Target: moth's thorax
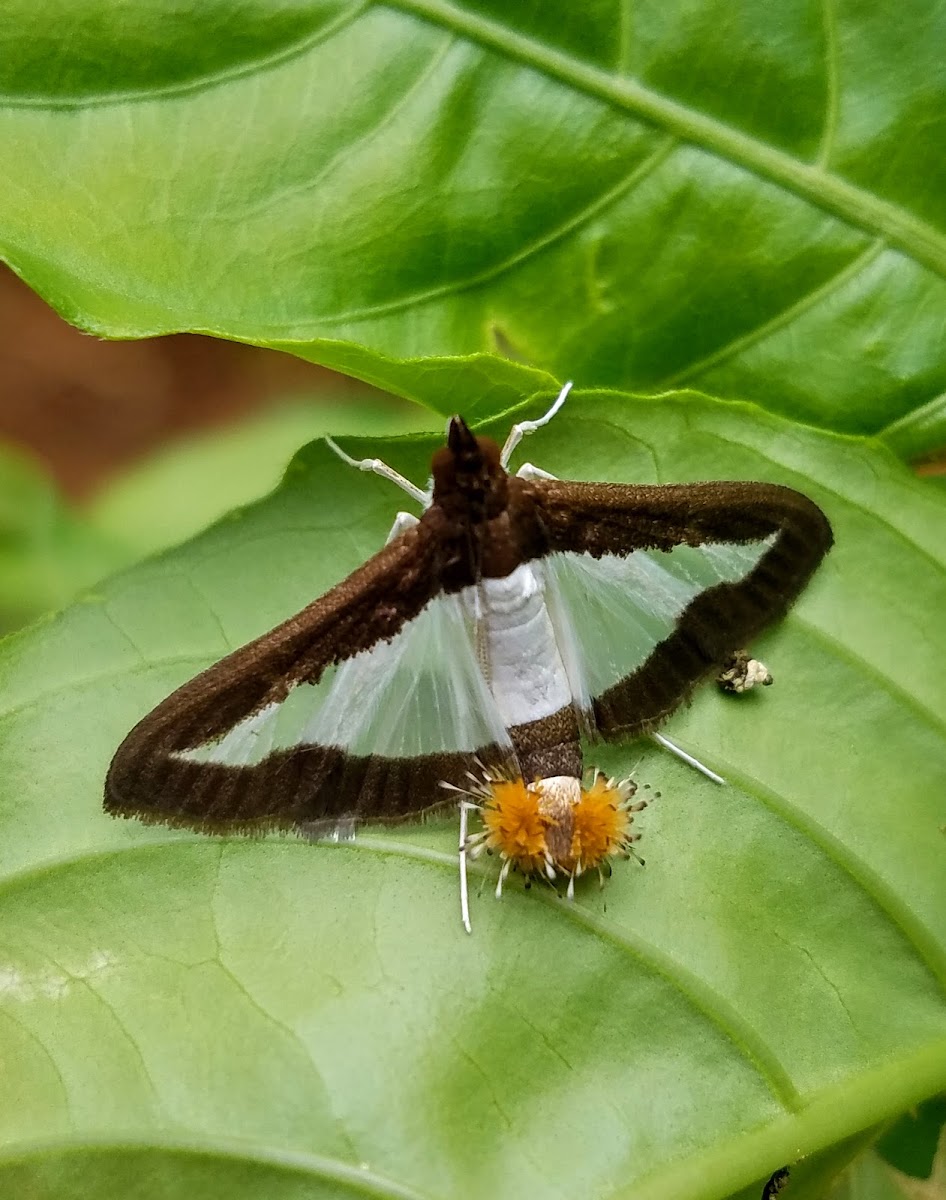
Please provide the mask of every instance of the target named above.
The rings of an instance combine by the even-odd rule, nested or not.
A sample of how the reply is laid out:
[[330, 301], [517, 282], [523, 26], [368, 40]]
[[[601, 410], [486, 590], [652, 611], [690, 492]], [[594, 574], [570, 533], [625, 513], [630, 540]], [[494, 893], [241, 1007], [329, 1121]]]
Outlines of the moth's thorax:
[[502, 465], [500, 449], [492, 439], [475, 437], [460, 418], [456, 417], [451, 421], [447, 446], [437, 451], [432, 460], [433, 493], [431, 501], [453, 520], [465, 525], [474, 525], [493, 520], [504, 512], [508, 503], [508, 474]]
[[550, 716], [571, 703], [571, 692], [549, 614], [539, 573], [533, 564], [524, 563], [502, 578], [484, 578], [476, 590], [470, 590], [470, 602], [480, 606], [483, 668], [506, 727], [530, 723]]

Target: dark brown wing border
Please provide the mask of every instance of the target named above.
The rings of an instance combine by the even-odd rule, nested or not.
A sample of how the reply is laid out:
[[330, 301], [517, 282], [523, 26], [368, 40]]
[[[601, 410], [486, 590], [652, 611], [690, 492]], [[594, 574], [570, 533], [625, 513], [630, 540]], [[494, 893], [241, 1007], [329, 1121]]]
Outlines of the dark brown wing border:
[[[170, 695], [135, 726], [116, 751], [106, 779], [104, 805], [111, 814], [214, 832], [293, 827], [352, 815], [390, 822], [417, 813], [418, 798], [436, 801], [440, 779], [462, 783], [472, 755], [441, 754], [406, 760], [350, 756], [337, 747], [305, 746], [269, 755], [258, 764], [237, 767], [182, 759], [176, 753], [211, 742], [270, 703], [282, 701], [297, 682], [316, 683], [327, 668], [396, 635], [440, 590], [442, 547], [437, 529], [423, 522], [400, 536], [330, 591], [284, 623], [208, 668]], [[492, 747], [479, 751], [485, 763], [497, 760]]]
[[527, 485], [546, 533], [548, 552], [625, 556], [636, 550], [671, 550], [674, 546], [748, 542], [778, 535], [752, 571], [738, 583], [719, 583], [696, 596], [682, 613], [674, 633], [656, 646], [644, 664], [594, 699], [593, 714], [598, 734], [607, 739], [650, 733], [686, 701], [703, 678], [719, 670], [729, 656], [787, 613], [834, 542], [830, 524], [821, 509], [803, 494], [782, 485], [742, 481], [662, 485], [587, 484], [558, 481], [529, 481]]

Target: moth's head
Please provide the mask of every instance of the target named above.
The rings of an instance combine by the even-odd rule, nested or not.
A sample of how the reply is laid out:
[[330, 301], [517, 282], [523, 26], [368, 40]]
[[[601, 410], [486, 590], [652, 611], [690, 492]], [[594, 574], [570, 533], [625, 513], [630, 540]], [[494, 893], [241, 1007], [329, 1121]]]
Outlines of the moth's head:
[[447, 432], [447, 445], [436, 452], [432, 460], [433, 502], [447, 508], [460, 508], [484, 511], [487, 518], [495, 517], [505, 509], [507, 501], [507, 474], [501, 463], [500, 447], [491, 439], [474, 435], [460, 416], [454, 416], [449, 422]]

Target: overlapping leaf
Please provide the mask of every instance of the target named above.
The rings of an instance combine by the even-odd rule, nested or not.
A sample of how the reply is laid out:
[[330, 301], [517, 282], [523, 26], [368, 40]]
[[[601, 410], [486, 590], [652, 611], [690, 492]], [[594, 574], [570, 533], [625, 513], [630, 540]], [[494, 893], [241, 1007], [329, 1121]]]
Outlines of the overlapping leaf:
[[[570, 905], [548, 890], [511, 888], [500, 904], [474, 886], [474, 936], [464, 935], [457, 914], [454, 826], [409, 827], [338, 846], [191, 837], [106, 819], [99, 802], [108, 757], [128, 727], [176, 683], [309, 600], [379, 546], [403, 498], [384, 482], [349, 470], [320, 443], [302, 452], [278, 492], [172, 553], [120, 576], [52, 622], [3, 643], [0, 727], [0, 1048], [7, 1083], [0, 1093], [0, 1192], [73, 1200], [117, 1194], [215, 1196], [555, 1197], [720, 1200], [784, 1164], [872, 1127], [946, 1084], [946, 877], [942, 830], [946, 763], [946, 628], [926, 617], [946, 601], [946, 501], [873, 443], [808, 430], [746, 408], [684, 395], [651, 402], [604, 394], [579, 396], [528, 445], [528, 458], [561, 475], [640, 481], [749, 476], [801, 486], [830, 513], [838, 544], [795, 612], [760, 645], [778, 685], [741, 702], [706, 692], [670, 731], [731, 781], [720, 789], [662, 753], [635, 745], [593, 751], [594, 760], [657, 785], [663, 794], [644, 815], [646, 869], [623, 865], [604, 894], [588, 885]], [[432, 441], [410, 439], [349, 445], [423, 479]]]
[[121, 337], [187, 328], [281, 346], [449, 411], [495, 413], [554, 377], [656, 391], [687, 383], [841, 431], [887, 431], [897, 450], [913, 454], [946, 443], [946, 248], [943, 138], [946, 132], [946, 6], [939, 0], [897, 5], [697, 0], [635, 5], [609, 0], [510, 5], [493, 0], [311, 0], [302, 4], [198, 4], [168, 20], [162, 6], [97, 1], [35, 7], [8, 4], [0, 69], [0, 253], [62, 312], [84, 328]]

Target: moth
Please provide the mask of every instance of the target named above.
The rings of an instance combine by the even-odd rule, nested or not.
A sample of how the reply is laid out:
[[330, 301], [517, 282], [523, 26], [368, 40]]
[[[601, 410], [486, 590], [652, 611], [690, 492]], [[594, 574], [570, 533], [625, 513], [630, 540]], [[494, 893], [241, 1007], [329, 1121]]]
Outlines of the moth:
[[[566, 482], [526, 463], [514, 476], [506, 468], [522, 437], [548, 422], [566, 399], [567, 384], [544, 417], [514, 426], [503, 448], [454, 417], [432, 462], [430, 489], [423, 491], [377, 460], [347, 461], [393, 480], [423, 506], [419, 518], [400, 512], [386, 546], [340, 583], [293, 617], [205, 670], [165, 699], [128, 734], [114, 756], [105, 785], [105, 809], [115, 815], [212, 832], [248, 832], [278, 828], [323, 833], [357, 822], [393, 822], [416, 818], [461, 796], [461, 897], [467, 929], [466, 851], [497, 848], [504, 860], [498, 888], [513, 865], [528, 874], [575, 875], [631, 851], [634, 784], [598, 776], [584, 784], [581, 739], [626, 739], [655, 731], [707, 677], [718, 674], [752, 638], [787, 612], [833, 542], [829, 523], [815, 503], [787, 486], [743, 481], [653, 485]], [[468, 838], [465, 818], [472, 807], [483, 812], [484, 832]]]

